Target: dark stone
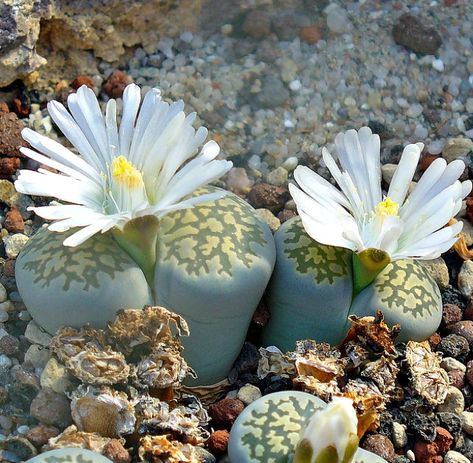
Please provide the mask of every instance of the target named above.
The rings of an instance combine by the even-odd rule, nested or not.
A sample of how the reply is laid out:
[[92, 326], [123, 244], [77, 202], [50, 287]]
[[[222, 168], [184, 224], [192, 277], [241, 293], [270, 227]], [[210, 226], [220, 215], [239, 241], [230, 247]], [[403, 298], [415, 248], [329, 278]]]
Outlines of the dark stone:
[[442, 326], [445, 327], [462, 320], [462, 310], [455, 304], [446, 304], [443, 306], [442, 319]]
[[435, 55], [442, 44], [442, 39], [437, 30], [432, 27], [425, 25], [421, 19], [410, 14], [406, 13], [400, 17], [394, 26], [392, 32], [394, 40], [397, 44], [401, 45], [412, 51], [423, 54]]
[[289, 97], [289, 92], [280, 79], [274, 75], [270, 74], [263, 78], [261, 91], [255, 95], [254, 99], [257, 107], [272, 109], [281, 106]]
[[277, 186], [266, 183], [259, 183], [254, 185], [248, 195], [248, 201], [254, 208], [264, 208], [268, 209], [275, 214], [282, 210], [286, 202], [289, 198], [289, 193], [287, 188]]
[[235, 362], [233, 368], [235, 368], [239, 374], [253, 371], [257, 368], [260, 357], [258, 350], [254, 344], [247, 342], [246, 341], [239, 356]]
[[25, 147], [30, 146], [22, 139], [21, 132], [24, 127], [23, 123], [18, 118], [15, 113], [12, 112], [8, 113], [0, 112], [0, 155], [4, 156], [20, 158], [24, 157], [20, 151], [20, 147]]
[[237, 399], [222, 399], [209, 407], [209, 413], [212, 419], [219, 425], [229, 430], [238, 416], [243, 410], [245, 406], [243, 402]]
[[385, 459], [388, 463], [392, 463], [394, 459], [395, 454], [394, 447], [390, 439], [383, 435], [379, 434], [375, 434], [367, 437], [362, 444], [362, 448], [366, 450], [376, 454]]
[[455, 304], [459, 306], [463, 310], [465, 309], [467, 302], [466, 298], [463, 296], [459, 290], [449, 285], [442, 293], [442, 298], [443, 304]]
[[277, 375], [267, 375], [262, 381], [261, 379], [260, 388], [264, 396], [265, 395], [275, 392], [292, 389], [291, 379], [281, 377]]
[[451, 435], [452, 435], [456, 441], [460, 435], [462, 431], [462, 424], [461, 420], [459, 416], [453, 413], [446, 412], [442, 412], [437, 415], [439, 419], [441, 426], [448, 430]]
[[450, 334], [442, 339], [440, 343], [437, 348], [438, 351], [443, 352], [445, 356], [457, 358], [469, 353], [469, 349], [470, 350], [468, 341], [462, 336], [455, 334]]

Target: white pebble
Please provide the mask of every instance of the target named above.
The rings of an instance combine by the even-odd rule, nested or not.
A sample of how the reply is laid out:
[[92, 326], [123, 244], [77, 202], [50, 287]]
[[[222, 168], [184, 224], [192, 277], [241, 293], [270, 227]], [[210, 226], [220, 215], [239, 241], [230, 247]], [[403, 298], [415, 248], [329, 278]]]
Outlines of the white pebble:
[[294, 91], [295, 92], [299, 91], [302, 87], [301, 81], [299, 79], [295, 79], [290, 82], [289, 85], [290, 90]]
[[0, 303], [2, 303], [6, 301], [7, 299], [7, 292], [4, 286], [0, 283]]
[[419, 124], [417, 124], [415, 129], [414, 136], [418, 139], [422, 140], [428, 137], [428, 129], [423, 126]]
[[443, 72], [445, 68], [444, 65], [443, 61], [440, 59], [434, 59], [432, 62], [432, 68], [439, 72]]
[[287, 171], [291, 172], [292, 171], [297, 167], [298, 163], [298, 159], [296, 156], [292, 156], [288, 158], [282, 163], [282, 167], [284, 167]]
[[423, 109], [422, 105], [418, 104], [412, 104], [414, 105], [410, 105], [406, 112], [406, 115], [411, 118], [416, 118], [422, 114]]
[[0, 369], [7, 369], [11, 367], [12, 365], [12, 361], [9, 357], [4, 354], [0, 354]]
[[6, 311], [2, 310], [0, 310], [0, 323], [4, 323], [4, 322], [8, 321], [9, 317], [8, 313]]
[[22, 434], [23, 435], [27, 433], [30, 429], [30, 427], [26, 425], [22, 425], [17, 428], [17, 430], [18, 434]]
[[442, 151], [443, 147], [445, 143], [444, 140], [437, 140], [433, 141], [428, 145], [427, 150], [430, 154], [440, 154]]

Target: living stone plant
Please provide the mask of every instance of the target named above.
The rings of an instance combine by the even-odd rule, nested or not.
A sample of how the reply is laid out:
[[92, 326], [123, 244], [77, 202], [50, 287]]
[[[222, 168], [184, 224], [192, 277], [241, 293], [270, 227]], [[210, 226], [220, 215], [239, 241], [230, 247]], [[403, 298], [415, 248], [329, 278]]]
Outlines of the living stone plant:
[[78, 448], [65, 448], [61, 449], [58, 449], [45, 452], [27, 461], [26, 463], [112, 463], [110, 460], [98, 453], [89, 450]]
[[184, 115], [182, 102], [166, 104], [157, 89], [150, 90], [141, 102], [140, 90], [134, 83], [125, 89], [121, 122], [118, 127], [115, 100], [108, 101], [104, 117], [92, 91], [84, 86], [68, 98], [69, 111], [57, 101], [49, 103], [48, 108], [53, 119], [81, 156], [52, 140], [27, 129], [22, 134], [35, 150], [23, 149], [24, 154], [58, 172], [41, 169], [37, 172], [23, 170], [15, 184], [17, 190], [23, 193], [56, 198], [67, 204], [53, 204], [32, 208], [37, 214], [54, 222], [31, 238], [17, 259], [16, 278], [19, 291], [34, 320], [48, 332], [53, 333], [62, 325], [78, 327], [88, 323], [102, 328], [120, 309], [150, 304], [163, 306], [183, 316], [189, 324], [191, 335], [184, 343], [186, 359], [198, 374], [197, 384], [212, 384], [225, 378], [241, 348], [253, 313], [269, 280], [275, 261], [274, 241], [269, 228], [246, 202], [226, 191], [205, 185], [226, 173], [232, 166], [231, 162], [215, 159], [219, 153], [219, 146], [213, 140], [205, 144], [199, 155], [195, 156], [208, 131], [201, 127], [197, 131], [191, 126], [196, 114]]
[[228, 448], [231, 463], [387, 463], [384, 459], [372, 453], [358, 448], [357, 421], [356, 415], [349, 399], [337, 398], [329, 405], [317, 397], [307, 393], [296, 391], [284, 391], [266, 395], [251, 403], [238, 417], [231, 430]]
[[381, 309], [387, 323], [401, 325], [399, 340], [425, 340], [437, 329], [441, 320], [442, 306], [440, 291], [429, 273], [417, 260], [437, 258], [457, 241], [462, 225], [461, 221], [449, 226], [449, 220], [458, 213], [464, 199], [472, 189], [471, 181], [458, 181], [465, 168], [463, 161], [456, 160], [447, 165], [444, 159], [436, 159], [427, 169], [413, 188], [411, 184], [423, 147], [422, 143], [406, 145], [386, 195], [381, 190], [380, 140], [367, 126], [358, 131], [350, 130], [337, 136], [335, 142], [341, 169], [327, 150], [323, 149], [323, 159], [340, 189], [306, 167], [297, 167], [294, 176], [299, 186], [288, 185], [300, 216], [285, 222], [275, 234], [277, 253], [276, 265], [267, 293], [271, 317], [263, 336], [264, 345], [275, 345], [284, 351], [293, 350], [296, 339], [309, 339], [339, 343], [347, 332], [349, 315], [365, 316], [374, 315]]

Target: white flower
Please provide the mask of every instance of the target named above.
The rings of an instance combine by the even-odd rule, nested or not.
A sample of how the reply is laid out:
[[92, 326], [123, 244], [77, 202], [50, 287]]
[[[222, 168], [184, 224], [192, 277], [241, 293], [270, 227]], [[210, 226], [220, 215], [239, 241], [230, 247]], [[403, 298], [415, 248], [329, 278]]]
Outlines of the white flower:
[[323, 158], [327, 167], [338, 184], [341, 191], [310, 169], [300, 166], [295, 171], [294, 176], [302, 191], [294, 185], [289, 185], [291, 194], [295, 201], [305, 229], [313, 239], [323, 244], [343, 247], [359, 253], [367, 249], [377, 249], [386, 252], [392, 261], [405, 258], [433, 259], [449, 249], [457, 240], [462, 227], [462, 222], [444, 227], [460, 210], [463, 200], [473, 188], [471, 181], [458, 181], [465, 167], [463, 161], [457, 159], [449, 164], [443, 159], [436, 159], [427, 169], [411, 193], [408, 193], [423, 147], [422, 143], [410, 144], [405, 147], [385, 197], [381, 191], [380, 140], [367, 126], [358, 131], [352, 130], [337, 135], [335, 142], [341, 169], [327, 150], [323, 149]]
[[314, 413], [304, 431], [303, 435], [296, 451], [295, 458], [296, 463], [307, 461], [309, 463], [319, 462], [336, 463], [346, 463], [350, 462], [358, 447], [359, 441], [357, 431], [358, 421], [355, 410], [350, 399], [341, 397], [335, 397], [325, 408]]
[[55, 174], [44, 169], [38, 171], [22, 170], [15, 184], [16, 189], [22, 193], [56, 198], [70, 204], [32, 208], [40, 217], [56, 221], [49, 226], [50, 230], [62, 232], [74, 227], [83, 227], [64, 241], [64, 245], [77, 246], [98, 232], [105, 232], [115, 227], [121, 230], [129, 220], [149, 215], [160, 217], [171, 211], [191, 207], [196, 204], [221, 198], [224, 193], [209, 194], [182, 200], [198, 188], [220, 177], [232, 167], [232, 162], [215, 159], [219, 153], [219, 146], [213, 140], [206, 143], [197, 157], [197, 151], [207, 136], [207, 129], [201, 127], [196, 131], [192, 126], [196, 114], [184, 115], [182, 101], [170, 104], [163, 102], [158, 89], [149, 90], [141, 103], [141, 92], [138, 86], [132, 84], [126, 87], [123, 97], [123, 108], [120, 126], [117, 125], [116, 100], [108, 100], [105, 116], [101, 112], [99, 104], [92, 90], [84, 86], [68, 97], [69, 113], [60, 102], [53, 101], [48, 104], [50, 115], [81, 156], [78, 156], [62, 145], [29, 129], [23, 129], [22, 136], [38, 152], [25, 148], [21, 150], [26, 156], [60, 172]]

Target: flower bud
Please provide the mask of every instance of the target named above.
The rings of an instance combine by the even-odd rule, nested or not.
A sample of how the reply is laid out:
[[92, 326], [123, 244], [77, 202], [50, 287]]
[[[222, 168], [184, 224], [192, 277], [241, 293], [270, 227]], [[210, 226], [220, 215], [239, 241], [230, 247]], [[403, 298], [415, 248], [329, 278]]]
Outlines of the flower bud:
[[357, 432], [357, 428], [358, 420], [351, 400], [347, 398], [336, 397], [326, 408], [318, 411], [312, 416], [296, 449], [293, 463], [351, 463], [358, 447], [359, 440]]

